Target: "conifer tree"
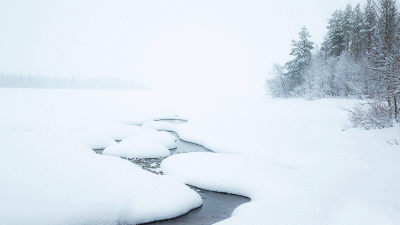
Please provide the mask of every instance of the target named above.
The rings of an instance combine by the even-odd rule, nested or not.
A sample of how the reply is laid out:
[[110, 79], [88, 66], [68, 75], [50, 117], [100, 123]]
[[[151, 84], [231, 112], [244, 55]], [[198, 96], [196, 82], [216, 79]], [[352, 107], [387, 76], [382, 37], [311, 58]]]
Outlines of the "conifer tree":
[[329, 25], [327, 27], [329, 31], [328, 32], [329, 45], [330, 49], [328, 50], [329, 54], [329, 56], [336, 57], [340, 56], [341, 53], [346, 47], [345, 31], [343, 29], [343, 11], [339, 10], [337, 10], [332, 14], [332, 18], [328, 20]]
[[357, 60], [361, 57], [362, 53], [362, 32], [365, 26], [364, 25], [363, 16], [363, 12], [361, 11], [360, 4], [358, 4], [354, 7], [353, 16], [353, 17], [351, 25], [351, 32], [350, 41], [351, 39], [350, 51], [351, 53], [355, 58]]
[[378, 19], [374, 39], [373, 58], [375, 66], [373, 69], [375, 73], [375, 78], [380, 84], [382, 96], [386, 99], [389, 106], [394, 108], [392, 114], [396, 119], [398, 114], [397, 105], [399, 90], [399, 68], [398, 70], [399, 62], [399, 18], [395, 0], [379, 0]]
[[286, 75], [290, 79], [291, 83], [291, 89], [293, 90], [304, 82], [304, 74], [306, 70], [311, 63], [311, 55], [312, 57], [311, 51], [313, 48], [313, 42], [309, 41], [308, 38], [311, 37], [307, 29], [304, 26], [299, 33], [299, 41], [292, 40], [292, 45], [293, 47], [290, 54], [296, 58], [285, 64], [285, 67], [288, 71]]
[[341, 23], [343, 32], [343, 34], [345, 41], [345, 48], [346, 52], [349, 52], [350, 48], [351, 41], [350, 40], [352, 31], [353, 19], [353, 12], [352, 8], [350, 4], [349, 3], [346, 7], [345, 12], [344, 10], [342, 19]]
[[370, 56], [372, 53], [373, 42], [373, 38], [376, 27], [376, 16], [377, 18], [375, 3], [371, 0], [367, 0], [367, 4], [364, 10], [363, 21], [364, 26], [362, 32], [362, 44], [363, 54], [367, 55], [368, 61], [370, 60]]

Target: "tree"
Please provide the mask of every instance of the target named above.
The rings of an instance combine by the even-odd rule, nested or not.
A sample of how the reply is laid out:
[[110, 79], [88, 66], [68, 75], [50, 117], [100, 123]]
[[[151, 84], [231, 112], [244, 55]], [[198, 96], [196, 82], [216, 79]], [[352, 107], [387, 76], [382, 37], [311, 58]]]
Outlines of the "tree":
[[354, 7], [353, 16], [350, 33], [350, 37], [351, 41], [350, 50], [351, 54], [356, 58], [354, 59], [359, 60], [362, 55], [362, 45], [363, 37], [362, 32], [365, 26], [364, 23], [363, 16], [363, 12], [361, 11], [360, 4], [358, 4]]
[[329, 66], [326, 60], [325, 51], [324, 53], [324, 48], [322, 48], [313, 54], [310, 67], [307, 70], [305, 74], [305, 79], [304, 88], [306, 93], [306, 97], [310, 99], [318, 98], [322, 98], [330, 94], [328, 82], [329, 74], [330, 76], [329, 70]]
[[288, 97], [289, 93], [288, 80], [283, 70], [282, 66], [281, 66], [277, 63], [275, 63], [272, 70], [271, 75], [273, 76], [272, 78], [267, 80], [266, 83], [266, 91], [275, 97]]
[[292, 46], [295, 48], [292, 48], [290, 55], [294, 56], [295, 58], [285, 64], [285, 68], [289, 71], [286, 74], [290, 81], [290, 88], [292, 92], [296, 87], [300, 87], [304, 81], [304, 73], [311, 63], [311, 56], [312, 56], [311, 52], [314, 43], [308, 40], [310, 36], [308, 31], [304, 26], [299, 33], [299, 41], [292, 40]]
[[338, 88], [338, 95], [348, 97], [354, 93], [353, 88], [354, 90], [355, 76], [357, 70], [356, 68], [357, 64], [354, 59], [356, 59], [354, 57], [350, 55], [350, 53], [346, 51], [340, 56], [336, 66], [336, 77], [335, 75], [336, 80], [335, 82]]
[[383, 97], [387, 100], [388, 106], [394, 108], [392, 114], [396, 120], [398, 113], [397, 104], [400, 84], [399, 75], [399, 56], [400, 58], [399, 49], [400, 51], [399, 43], [400, 45], [399, 38], [400, 34], [399, 29], [399, 17], [396, 6], [395, 0], [379, 0], [378, 18], [374, 40], [375, 45], [373, 49], [374, 63], [375, 65], [373, 69], [374, 71], [376, 80], [380, 83]]
[[368, 61], [370, 60], [370, 56], [372, 53], [373, 43], [373, 39], [376, 26], [376, 16], [377, 18], [376, 12], [376, 8], [374, 2], [371, 0], [367, 0], [367, 4], [364, 10], [363, 21], [364, 26], [362, 32], [361, 30], [362, 38], [362, 44], [363, 54], [367, 56]]
[[329, 46], [329, 51], [328, 49], [329, 56], [334, 57], [339, 57], [341, 53], [346, 47], [345, 31], [343, 29], [343, 11], [339, 10], [337, 10], [332, 14], [332, 18], [328, 20], [329, 25], [328, 26], [328, 36], [329, 44], [326, 45]]
[[352, 7], [351, 6], [349, 3], [346, 7], [345, 12], [344, 10], [342, 19], [341, 23], [343, 32], [343, 34], [345, 41], [345, 46], [346, 52], [349, 52], [351, 41], [350, 42], [351, 37], [353, 21], [354, 20]]

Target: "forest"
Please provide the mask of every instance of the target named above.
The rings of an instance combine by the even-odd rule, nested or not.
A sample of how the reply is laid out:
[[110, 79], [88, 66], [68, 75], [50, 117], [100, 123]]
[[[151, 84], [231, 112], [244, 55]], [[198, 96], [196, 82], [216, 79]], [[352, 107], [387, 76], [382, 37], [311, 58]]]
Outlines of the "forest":
[[[353, 7], [349, 4], [342, 10], [336, 10], [328, 20], [328, 31], [320, 47], [316, 47], [309, 39], [311, 37], [306, 27], [300, 29], [298, 40], [292, 40], [292, 48], [290, 55], [295, 58], [282, 66], [276, 63], [273, 65], [272, 72], [273, 78], [267, 79], [266, 86], [268, 93], [274, 97], [303, 97], [309, 99], [314, 99], [330, 97], [349, 98], [356, 98], [366, 100], [369, 109], [361, 109], [361, 106], [357, 106], [351, 111], [355, 117], [366, 116], [360, 114], [384, 114], [386, 122], [399, 119], [400, 80], [400, 18], [397, 4], [395, 0], [368, 0], [363, 8], [358, 4]], [[390, 126], [390, 124], [377, 124], [378, 128]], [[352, 121], [357, 128], [357, 121]], [[355, 120], [364, 120], [357, 117]]]
[[29, 88], [52, 89], [83, 89], [106, 90], [148, 90], [149, 88], [145, 85], [141, 83], [133, 81], [124, 81], [116, 79], [108, 78], [100, 78], [85, 79], [73, 77], [67, 78], [50, 77], [42, 76], [38, 76], [19, 74], [20, 75], [12, 74], [6, 74], [8, 75], [0, 74], [0, 87], [7, 88]]

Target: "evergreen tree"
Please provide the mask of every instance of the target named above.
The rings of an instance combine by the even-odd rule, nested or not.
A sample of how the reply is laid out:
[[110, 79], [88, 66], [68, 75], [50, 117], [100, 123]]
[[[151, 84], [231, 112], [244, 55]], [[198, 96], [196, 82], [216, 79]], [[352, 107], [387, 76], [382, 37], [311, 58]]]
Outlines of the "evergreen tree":
[[291, 90], [293, 90], [297, 87], [299, 87], [303, 84], [304, 80], [304, 73], [311, 63], [311, 55], [312, 57], [311, 51], [313, 48], [313, 42], [309, 41], [308, 38], [311, 37], [307, 29], [304, 26], [299, 33], [299, 41], [292, 40], [292, 45], [293, 47], [290, 54], [296, 58], [285, 64], [285, 67], [288, 71], [286, 75], [290, 79], [291, 85]]
[[325, 61], [327, 60], [331, 46], [330, 41], [327, 35], [324, 36], [324, 41], [322, 43], [321, 49], [320, 49], [323, 55]]
[[372, 53], [373, 43], [373, 39], [376, 26], [376, 16], [377, 18], [375, 3], [371, 0], [367, 0], [367, 4], [364, 10], [363, 21], [364, 26], [362, 32], [361, 30], [362, 38], [362, 44], [363, 54], [366, 55], [367, 59], [370, 60], [370, 56]]
[[375, 73], [375, 78], [380, 84], [382, 95], [386, 100], [389, 106], [394, 108], [392, 114], [396, 119], [398, 114], [397, 105], [400, 81], [399, 80], [399, 46], [399, 18], [395, 0], [379, 0], [378, 18], [374, 40], [373, 54], [375, 67], [373, 68]]
[[348, 97], [355, 96], [365, 99], [385, 100], [387, 106], [381, 109], [391, 110], [384, 112], [398, 120], [398, 102], [400, 98], [400, 17], [395, 0], [377, 0], [377, 4], [372, 0], [367, 0], [366, 6], [363, 11], [358, 3], [353, 9], [348, 4], [345, 10], [336, 10], [328, 21], [328, 33], [324, 38], [321, 48], [314, 55], [310, 53], [313, 43], [308, 41], [309, 35], [307, 29], [303, 28], [299, 34], [301, 40], [292, 42], [293, 47], [291, 53], [295, 58], [284, 65], [288, 72], [282, 75], [282, 68], [275, 67], [275, 72], [281, 79], [275, 79], [275, 87], [281, 97], [285, 93], [305, 93], [309, 99], [330, 96]]
[[345, 31], [343, 29], [343, 11], [339, 10], [340, 11], [336, 10], [332, 15], [332, 18], [328, 20], [329, 26], [327, 27], [328, 29], [329, 48], [328, 53], [329, 51], [329, 56], [336, 57], [340, 56], [341, 53], [346, 47]]
[[353, 21], [354, 17], [353, 16], [353, 12], [352, 8], [350, 4], [349, 3], [346, 7], [345, 12], [344, 10], [342, 19], [341, 23], [343, 32], [343, 34], [345, 41], [345, 48], [346, 52], [349, 52], [351, 41], [350, 41], [352, 30]]
[[358, 4], [354, 7], [353, 16], [351, 27], [351, 34], [350, 38], [351, 40], [350, 51], [351, 53], [355, 58], [357, 60], [361, 57], [362, 53], [362, 32], [365, 26], [363, 22], [363, 12], [361, 11], [360, 4]]

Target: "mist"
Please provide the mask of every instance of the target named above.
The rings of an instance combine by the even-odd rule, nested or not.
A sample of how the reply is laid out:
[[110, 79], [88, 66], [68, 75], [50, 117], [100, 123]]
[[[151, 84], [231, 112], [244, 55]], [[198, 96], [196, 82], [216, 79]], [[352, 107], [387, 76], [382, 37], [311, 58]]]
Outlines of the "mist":
[[155, 90], [175, 91], [183, 93], [216, 94], [260, 95], [264, 93], [264, 81], [274, 61], [283, 64], [290, 59], [289, 53], [291, 40], [297, 38], [297, 34], [303, 25], [309, 28], [314, 43], [321, 43], [326, 30], [326, 20], [334, 10], [345, 5], [348, 1], [323, 1], [309, 0], [300, 2], [294, 1], [113, 1], [38, 1], [1, 1], [0, 6], [0, 72], [4, 74], [30, 74], [37, 76], [68, 78], [112, 78], [143, 83]]

